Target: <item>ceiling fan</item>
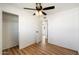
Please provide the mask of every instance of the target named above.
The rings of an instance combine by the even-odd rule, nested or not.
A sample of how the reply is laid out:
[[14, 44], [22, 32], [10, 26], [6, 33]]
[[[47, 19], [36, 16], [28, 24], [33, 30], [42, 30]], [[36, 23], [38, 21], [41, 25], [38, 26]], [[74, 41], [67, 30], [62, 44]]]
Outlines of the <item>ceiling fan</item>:
[[51, 6], [43, 8], [41, 4], [42, 3], [36, 3], [36, 9], [30, 8], [25, 8], [23, 9], [32, 10], [36, 10], [36, 13], [32, 14], [35, 15], [46, 15], [48, 14], [44, 12], [44, 10], [48, 10], [56, 8], [54, 7], [56, 6]]

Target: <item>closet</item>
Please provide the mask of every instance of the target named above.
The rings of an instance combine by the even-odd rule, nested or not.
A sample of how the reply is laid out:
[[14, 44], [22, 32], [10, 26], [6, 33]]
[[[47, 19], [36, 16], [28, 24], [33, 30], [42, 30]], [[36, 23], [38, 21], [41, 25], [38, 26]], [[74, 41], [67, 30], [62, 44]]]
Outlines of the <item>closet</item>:
[[3, 34], [2, 32], [3, 35], [2, 40], [3, 38], [2, 43], [2, 48], [3, 50], [6, 49], [16, 46], [20, 45], [19, 44], [19, 39], [18, 35], [19, 37], [18, 32], [19, 31], [18, 28], [19, 27], [18, 20], [18, 15], [12, 14], [7, 12], [3, 12], [2, 14], [3, 18], [2, 23], [3, 21], [2, 26], [3, 27], [2, 30]]

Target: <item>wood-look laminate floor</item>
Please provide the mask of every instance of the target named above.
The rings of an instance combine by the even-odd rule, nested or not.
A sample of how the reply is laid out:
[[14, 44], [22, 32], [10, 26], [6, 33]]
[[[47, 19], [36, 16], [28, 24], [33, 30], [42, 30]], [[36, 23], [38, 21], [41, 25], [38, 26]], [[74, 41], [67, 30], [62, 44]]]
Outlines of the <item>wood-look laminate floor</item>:
[[7, 49], [3, 51], [3, 55], [77, 55], [79, 53], [76, 51], [72, 50], [61, 47], [51, 44], [47, 44], [44, 46], [37, 44], [33, 44], [28, 47], [24, 48], [20, 50], [19, 48], [18, 50], [18, 46], [8, 49]]

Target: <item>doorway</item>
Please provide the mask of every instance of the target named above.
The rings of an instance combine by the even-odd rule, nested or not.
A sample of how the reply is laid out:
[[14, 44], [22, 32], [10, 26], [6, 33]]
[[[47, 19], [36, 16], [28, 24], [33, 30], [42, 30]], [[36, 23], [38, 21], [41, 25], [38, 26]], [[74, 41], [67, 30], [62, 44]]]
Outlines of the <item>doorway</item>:
[[[18, 30], [19, 32], [18, 27], [19, 27], [18, 24], [19, 24], [18, 21], [18, 15], [13, 14], [5, 12], [2, 12], [2, 16], [3, 20], [2, 19], [3, 24], [2, 29], [3, 29], [2, 34], [3, 34], [2, 39], [3, 37], [2, 44], [3, 54], [8, 54], [10, 52], [6, 51], [6, 49], [11, 48], [15, 46], [18, 46], [19, 49], [19, 37]], [[4, 50], [5, 50], [5, 51], [4, 52]]]
[[48, 44], [48, 21], [46, 17], [43, 17], [42, 20], [42, 45], [45, 49], [47, 42]]

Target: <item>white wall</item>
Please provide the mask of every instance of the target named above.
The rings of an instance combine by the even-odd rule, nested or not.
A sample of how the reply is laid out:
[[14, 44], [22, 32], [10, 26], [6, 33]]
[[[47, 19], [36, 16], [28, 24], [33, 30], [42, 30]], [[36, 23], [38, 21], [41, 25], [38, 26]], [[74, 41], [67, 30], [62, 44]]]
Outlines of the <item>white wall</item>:
[[48, 18], [48, 42], [52, 44], [58, 45], [63, 47], [75, 50], [77, 50], [78, 52], [79, 48], [79, 8], [72, 8], [74, 9], [67, 10], [53, 14], [49, 15]]
[[[21, 9], [13, 7], [9, 5], [10, 6], [6, 5], [7, 6], [1, 5], [0, 8], [2, 8], [2, 11], [8, 12], [14, 14], [18, 15], [19, 17], [19, 43], [20, 49], [23, 48], [24, 48], [31, 44], [35, 43], [36, 36], [36, 32], [37, 30], [40, 31], [38, 36], [40, 36], [39, 38], [41, 38], [41, 32], [40, 26], [39, 22], [41, 22], [37, 17], [32, 15], [33, 14], [29, 12], [31, 11], [28, 11]], [[0, 16], [1, 17], [1, 13]], [[0, 12], [1, 12], [1, 11], [0, 10]], [[1, 19], [1, 20], [2, 20], [3, 19]]]
[[9, 13], [3, 12], [3, 16], [2, 14], [3, 20], [2, 19], [3, 27], [3, 32], [2, 30], [3, 35], [2, 38], [3, 36], [2, 45], [3, 49], [5, 49], [13, 47], [17, 45], [19, 45], [19, 39], [17, 38], [19, 38], [18, 34], [19, 36], [18, 30], [19, 24], [18, 26], [19, 22], [18, 21], [19, 19], [17, 15], [14, 15]]
[[0, 54], [2, 54], [2, 13], [0, 8]]
[[[39, 16], [37, 17], [36, 15], [35, 19], [37, 20], [35, 20], [37, 25], [35, 25], [35, 29], [36, 27], [35, 31], [36, 35], [35, 33], [36, 36], [35, 37], [36, 43], [39, 43], [42, 39], [42, 18], [41, 20]], [[37, 31], [38, 31], [38, 32], [37, 33]]]
[[[20, 20], [19, 27], [20, 25], [19, 30], [20, 28], [20, 33], [21, 33], [19, 37], [20, 37], [20, 42], [24, 42], [22, 43], [21, 44], [20, 46], [22, 47], [22, 48], [29, 45], [30, 44], [34, 43], [36, 40], [37, 38], [37, 40], [41, 39], [41, 30], [40, 23], [41, 21], [37, 18], [33, 16], [30, 17], [30, 15], [25, 15], [27, 16], [23, 15], [21, 15], [26, 17], [24, 18], [20, 18], [23, 20]], [[39, 33], [36, 33], [36, 31], [39, 31]]]

